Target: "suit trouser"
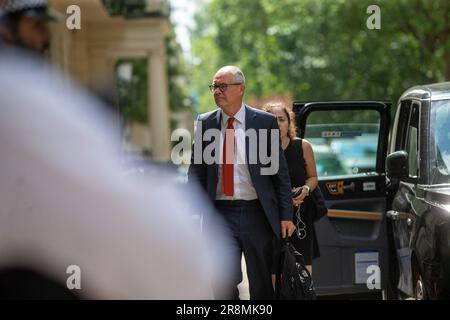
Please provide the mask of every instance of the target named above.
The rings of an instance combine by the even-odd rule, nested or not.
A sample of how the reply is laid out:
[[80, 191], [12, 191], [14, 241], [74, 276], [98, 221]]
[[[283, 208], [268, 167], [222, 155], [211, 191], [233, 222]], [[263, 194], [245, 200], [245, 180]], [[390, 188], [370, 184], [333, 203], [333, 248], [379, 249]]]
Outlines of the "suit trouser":
[[249, 283], [250, 299], [254, 300], [267, 299], [273, 299], [274, 295], [271, 277], [271, 266], [274, 252], [273, 243], [274, 234], [271, 227], [268, 222], [264, 212], [258, 200], [250, 201], [244, 201], [240, 200], [234, 201], [230, 200], [228, 201], [216, 201], [215, 206], [226, 222], [231, 234], [230, 240], [226, 247], [228, 251], [226, 254], [232, 259], [232, 274], [230, 282], [226, 284], [225, 293], [219, 294], [216, 289], [216, 298], [225, 299], [239, 299], [239, 292], [237, 286], [242, 280], [241, 261], [242, 252], [245, 258]]

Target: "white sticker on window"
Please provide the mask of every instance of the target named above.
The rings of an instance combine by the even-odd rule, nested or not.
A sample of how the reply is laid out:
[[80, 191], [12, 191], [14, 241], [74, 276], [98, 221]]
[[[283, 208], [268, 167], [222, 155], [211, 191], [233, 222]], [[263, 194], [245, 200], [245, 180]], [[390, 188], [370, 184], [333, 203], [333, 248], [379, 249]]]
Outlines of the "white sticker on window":
[[363, 185], [363, 191], [375, 191], [376, 189], [376, 183], [374, 182], [364, 182]]

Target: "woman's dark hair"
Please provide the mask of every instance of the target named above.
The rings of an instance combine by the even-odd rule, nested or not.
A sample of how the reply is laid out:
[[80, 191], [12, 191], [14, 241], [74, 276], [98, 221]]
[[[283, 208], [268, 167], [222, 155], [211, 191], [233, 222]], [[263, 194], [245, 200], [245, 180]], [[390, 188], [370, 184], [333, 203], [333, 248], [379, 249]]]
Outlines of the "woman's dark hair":
[[272, 110], [276, 108], [279, 108], [284, 111], [285, 114], [288, 120], [288, 130], [287, 134], [290, 140], [294, 139], [297, 135], [297, 128], [295, 122], [295, 113], [287, 106], [284, 103], [280, 102], [268, 102], [263, 106], [263, 110], [267, 112], [273, 113]]

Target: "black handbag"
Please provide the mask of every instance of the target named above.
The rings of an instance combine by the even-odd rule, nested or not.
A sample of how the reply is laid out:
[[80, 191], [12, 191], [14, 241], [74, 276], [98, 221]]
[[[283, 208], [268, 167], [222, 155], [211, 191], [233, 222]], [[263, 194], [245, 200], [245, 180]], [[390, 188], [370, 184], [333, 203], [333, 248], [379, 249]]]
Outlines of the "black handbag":
[[299, 253], [288, 239], [284, 239], [280, 249], [279, 259], [276, 273], [275, 294], [275, 298], [278, 300], [316, 300], [316, 295], [311, 275], [307, 269], [304, 262], [303, 256]]
[[327, 215], [328, 209], [326, 206], [324, 197], [322, 192], [319, 186], [318, 186], [311, 192], [310, 196], [315, 208], [313, 217], [313, 221], [315, 222], [319, 220], [324, 216]]
[[[324, 216], [327, 215], [328, 209], [326, 206], [324, 197], [322, 192], [319, 186], [317, 186], [310, 194], [311, 199], [314, 206], [313, 221], [315, 222], [319, 220]], [[299, 151], [303, 166], [306, 166], [306, 163], [304, 159], [302, 146], [301, 143], [301, 139], [297, 139], [299, 140], [293, 140], [297, 143], [298, 147], [297, 147]]]

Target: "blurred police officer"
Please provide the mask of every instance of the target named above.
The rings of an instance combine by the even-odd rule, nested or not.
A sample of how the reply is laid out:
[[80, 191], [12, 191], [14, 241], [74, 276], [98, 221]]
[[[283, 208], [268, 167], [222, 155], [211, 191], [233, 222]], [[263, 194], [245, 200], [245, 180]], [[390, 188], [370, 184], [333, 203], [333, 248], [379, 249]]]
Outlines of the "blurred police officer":
[[[120, 162], [114, 133], [104, 106], [73, 84], [66, 85], [66, 78], [49, 66], [48, 70], [42, 67], [42, 59], [36, 59], [44, 53], [49, 44], [48, 21], [53, 18], [43, 0], [0, 0], [0, 32], [0, 102], [0, 299], [92, 298], [99, 299], [213, 299], [210, 280], [228, 276], [228, 272], [216, 275], [218, 263], [227, 263], [222, 250], [214, 250], [227, 240], [218, 236], [222, 231], [220, 222], [215, 230], [207, 229], [200, 235], [190, 216], [206, 206], [199, 192], [187, 192], [162, 179], [137, 182], [131, 177], [120, 173], [124, 170]], [[68, 267], [79, 267], [81, 273], [77, 274], [79, 286], [74, 288], [70, 286]], [[34, 52], [40, 55], [24, 54]]]
[[[228, 271], [216, 275], [217, 262], [227, 263], [222, 250], [216, 248], [226, 241], [221, 236], [220, 223], [214, 231], [209, 228], [201, 234], [191, 217], [202, 209], [208, 212], [199, 191], [181, 189], [159, 174], [158, 179], [136, 178], [122, 173], [124, 169], [116, 147], [117, 140], [108, 115], [99, 101], [72, 84], [66, 85], [64, 77], [49, 66], [49, 70], [42, 68], [42, 62], [29, 55], [24, 56], [15, 50], [5, 50], [0, 56], [0, 299], [57, 299], [76, 298], [99, 299], [213, 299], [210, 280], [228, 276]], [[72, 274], [66, 269], [77, 266], [81, 272]]]
[[9, 45], [32, 51], [32, 52], [43, 55], [49, 47], [50, 42], [49, 21], [53, 21], [58, 19], [57, 14], [49, 10], [47, 6], [47, 0], [0, 0], [0, 46], [5, 45]]

